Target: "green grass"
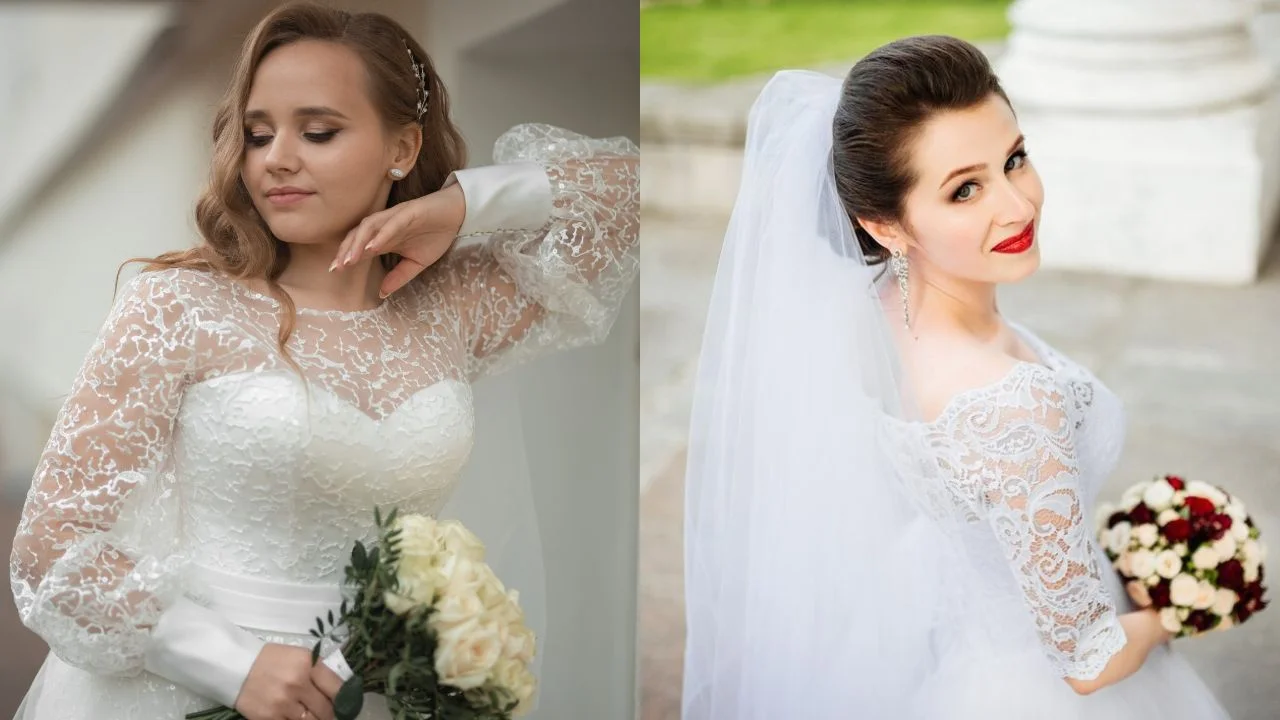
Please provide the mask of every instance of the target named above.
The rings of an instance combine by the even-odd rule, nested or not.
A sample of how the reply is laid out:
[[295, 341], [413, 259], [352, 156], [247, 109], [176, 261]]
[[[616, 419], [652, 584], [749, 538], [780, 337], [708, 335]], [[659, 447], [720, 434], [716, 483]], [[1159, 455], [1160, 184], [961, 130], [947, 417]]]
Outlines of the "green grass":
[[1010, 0], [775, 0], [768, 2], [735, 0], [694, 3], [655, 3], [641, 9], [641, 75], [647, 79], [664, 79], [699, 82], [714, 82], [738, 76], [770, 72], [782, 68], [807, 67], [824, 63], [852, 60], [889, 41], [909, 35], [943, 33], [974, 41], [1000, 39], [1009, 33], [1006, 12]]

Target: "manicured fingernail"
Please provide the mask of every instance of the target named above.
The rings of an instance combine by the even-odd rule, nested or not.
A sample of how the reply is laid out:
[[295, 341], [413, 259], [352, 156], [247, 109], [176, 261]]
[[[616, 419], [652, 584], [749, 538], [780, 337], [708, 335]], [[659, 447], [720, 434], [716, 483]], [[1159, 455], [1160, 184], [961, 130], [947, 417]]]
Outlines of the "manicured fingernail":
[[328, 272], [332, 272], [336, 270], [339, 263], [335, 260], [329, 267]]
[[373, 250], [374, 244], [372, 241], [366, 245], [365, 248], [366, 251], [370, 251]]

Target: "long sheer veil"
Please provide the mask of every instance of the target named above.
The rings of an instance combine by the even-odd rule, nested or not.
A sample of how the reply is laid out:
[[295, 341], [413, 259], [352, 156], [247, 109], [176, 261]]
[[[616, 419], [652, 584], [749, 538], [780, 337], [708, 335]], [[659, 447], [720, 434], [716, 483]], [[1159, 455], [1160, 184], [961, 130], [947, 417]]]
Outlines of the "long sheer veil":
[[904, 388], [895, 346], [876, 284], [880, 268], [867, 266], [836, 191], [831, 165], [832, 122], [840, 93], [840, 80], [812, 72], [786, 71], [774, 76], [751, 109], [741, 185], [715, 279], [695, 391], [687, 472], [685, 541], [687, 622], [684, 695], [685, 720], [907, 717], [912, 692], [933, 664], [933, 629], [943, 616], [949, 551], [921, 493], [928, 487], [928, 454], [911, 441], [913, 406]]

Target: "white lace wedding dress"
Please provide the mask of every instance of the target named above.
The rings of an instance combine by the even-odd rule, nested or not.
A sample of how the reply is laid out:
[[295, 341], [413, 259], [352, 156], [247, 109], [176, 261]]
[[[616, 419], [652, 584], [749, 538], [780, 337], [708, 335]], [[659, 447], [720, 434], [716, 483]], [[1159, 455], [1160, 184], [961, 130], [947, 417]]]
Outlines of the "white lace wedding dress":
[[[459, 247], [376, 309], [354, 313], [302, 309], [288, 348], [305, 381], [277, 350], [277, 301], [217, 274], [179, 269], [143, 273], [123, 288], [58, 418], [33, 482], [14, 545], [10, 577], [21, 619], [53, 649], [18, 716], [34, 720], [168, 720], [233, 699], [263, 641], [309, 646], [316, 611], [332, 606], [353, 540], [373, 541], [373, 505], [434, 514], [446, 501], [471, 449], [473, 424], [471, 381], [549, 351], [600, 341], [606, 336], [638, 268], [638, 158], [634, 145], [624, 139], [594, 140], [545, 126], [519, 126], [499, 140], [494, 156], [501, 165], [457, 173], [469, 202], [463, 233], [492, 234], [484, 242]], [[386, 718], [385, 704], [372, 703], [360, 717]]]
[[1085, 697], [1076, 693], [1061, 678], [1094, 678], [1127, 640], [1116, 616], [1134, 609], [1112, 565], [1094, 539], [1094, 510], [1100, 488], [1117, 464], [1124, 441], [1125, 419], [1120, 400], [1094, 376], [1021, 326], [1014, 326], [1042, 362], [1019, 362], [1000, 382], [959, 394], [932, 423], [900, 424], [897, 440], [929, 446], [941, 472], [933, 509], [955, 533], [950, 548], [961, 561], [942, 584], [946, 596], [938, 598], [933, 644], [937, 665], [925, 678], [907, 717], [935, 720], [1215, 720], [1228, 717], [1205, 684], [1175, 651], [1160, 645], [1135, 675]]

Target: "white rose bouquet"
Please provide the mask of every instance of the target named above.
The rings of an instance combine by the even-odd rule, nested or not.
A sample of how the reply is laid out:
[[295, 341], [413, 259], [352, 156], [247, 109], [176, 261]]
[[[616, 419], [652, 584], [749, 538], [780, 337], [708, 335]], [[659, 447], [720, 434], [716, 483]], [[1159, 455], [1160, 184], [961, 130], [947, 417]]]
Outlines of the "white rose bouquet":
[[1124, 581], [1128, 593], [1137, 605], [1157, 609], [1163, 627], [1178, 638], [1238, 625], [1267, 606], [1263, 581], [1266, 549], [1243, 503], [1216, 486], [1169, 475], [1133, 485], [1123, 494], [1120, 507], [1104, 504], [1098, 510], [1098, 539]]
[[[509, 720], [528, 712], [537, 684], [530, 668], [535, 652], [535, 636], [525, 625], [516, 590], [508, 591], [485, 562], [485, 546], [461, 523], [412, 514], [401, 516], [394, 510], [384, 519], [376, 508], [374, 516], [380, 531], [378, 546], [368, 549], [360, 542], [355, 543], [345, 580], [354, 602], [343, 602], [338, 617], [318, 618], [312, 655], [313, 664], [319, 660], [324, 639], [341, 643], [341, 655], [353, 672], [333, 701], [337, 720], [353, 720], [361, 713], [364, 693], [384, 695], [396, 720]], [[221, 708], [188, 715], [188, 720], [243, 720], [234, 709]]]

